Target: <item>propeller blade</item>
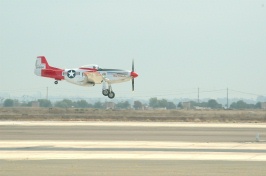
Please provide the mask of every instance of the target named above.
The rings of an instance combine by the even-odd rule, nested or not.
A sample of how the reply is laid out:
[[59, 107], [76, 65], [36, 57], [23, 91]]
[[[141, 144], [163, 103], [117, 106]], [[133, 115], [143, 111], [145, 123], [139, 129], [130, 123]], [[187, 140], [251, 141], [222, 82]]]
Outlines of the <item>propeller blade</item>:
[[132, 61], [132, 72], [134, 72], [134, 58]]
[[132, 80], [132, 91], [134, 91], [134, 77]]

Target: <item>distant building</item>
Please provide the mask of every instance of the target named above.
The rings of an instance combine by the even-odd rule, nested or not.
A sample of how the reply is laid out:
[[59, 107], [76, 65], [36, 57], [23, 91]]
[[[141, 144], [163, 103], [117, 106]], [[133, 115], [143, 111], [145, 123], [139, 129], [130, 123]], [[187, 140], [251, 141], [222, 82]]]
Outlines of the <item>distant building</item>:
[[189, 102], [182, 102], [182, 105], [183, 109], [188, 109], [186, 110], [191, 109], [191, 103]]
[[266, 107], [266, 102], [261, 102], [261, 109], [264, 109], [265, 111]]
[[4, 106], [3, 105], [4, 99], [6, 98], [0, 97], [0, 107]]
[[194, 109], [199, 110], [211, 110], [211, 108], [210, 107], [206, 107], [194, 106]]
[[115, 109], [115, 103], [113, 102], [105, 102], [104, 107], [107, 109]]
[[165, 107], [161, 108], [154, 108], [157, 110], [167, 110], [167, 108]]
[[13, 107], [19, 107], [20, 105], [19, 101], [16, 99], [14, 100], [13, 101]]
[[37, 101], [33, 101], [32, 103], [32, 107], [40, 107], [40, 103]]

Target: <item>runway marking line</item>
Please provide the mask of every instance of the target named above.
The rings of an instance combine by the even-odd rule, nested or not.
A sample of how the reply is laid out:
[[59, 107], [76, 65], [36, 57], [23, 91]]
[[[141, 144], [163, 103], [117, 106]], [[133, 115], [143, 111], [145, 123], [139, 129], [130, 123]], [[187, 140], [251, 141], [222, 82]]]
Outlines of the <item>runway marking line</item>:
[[[217, 160], [240, 161], [266, 161], [266, 153], [259, 152], [260, 150], [266, 149], [266, 143], [244, 143], [240, 145], [239, 143], [200, 143], [178, 142], [158, 142], [136, 141], [116, 141], [112, 142], [108, 141], [68, 141], [0, 141], [0, 159], [5, 160], [38, 160], [61, 159], [108, 159], [117, 160], [122, 159], [145, 160]], [[79, 148], [87, 149], [92, 148], [99, 148], [118, 149], [114, 151], [74, 151], [49, 150], [49, 148], [60, 148], [58, 147]], [[127, 151], [119, 150], [119, 148], [139, 148], [154, 149], [158, 148], [163, 149], [158, 151]], [[194, 152], [164, 151], [164, 149], [174, 149], [191, 149], [195, 150]], [[214, 151], [218, 149], [225, 150], [225, 152], [196, 152], [201, 149], [214, 149]], [[231, 150], [233, 148], [236, 150], [248, 150], [245, 152], [226, 152], [226, 150]], [[43, 148], [41, 147], [49, 146], [46, 152], [42, 150], [38, 151], [38, 147]], [[19, 148], [28, 148], [29, 151], [25, 150], [19, 150]], [[32, 147], [36, 147], [34, 151], [30, 151]], [[256, 151], [251, 152], [247, 152], [251, 149]], [[6, 148], [6, 150], [1, 150], [1, 148]], [[13, 149], [15, 150], [7, 150], [7, 148]], [[258, 153], [256, 153], [257, 149]]]
[[201, 123], [179, 122], [111, 122], [99, 121], [95, 122], [81, 121], [0, 121], [0, 126], [7, 126], [11, 125], [20, 126], [124, 126], [131, 127], [129, 126], [136, 127], [134, 126], [141, 127], [141, 126], [148, 127], [193, 127], [195, 128], [200, 127], [200, 128], [204, 127], [208, 128], [208, 127], [212, 128], [212, 127], [233, 128], [266, 128], [266, 124], [264, 123]]

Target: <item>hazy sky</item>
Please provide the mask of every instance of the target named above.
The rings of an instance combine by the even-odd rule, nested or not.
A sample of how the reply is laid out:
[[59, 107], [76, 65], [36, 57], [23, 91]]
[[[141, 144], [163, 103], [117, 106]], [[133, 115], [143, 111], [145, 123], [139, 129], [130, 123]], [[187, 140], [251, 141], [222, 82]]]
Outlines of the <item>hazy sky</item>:
[[[0, 92], [8, 92], [13, 96], [31, 95], [40, 94], [45, 97], [47, 87], [49, 87], [49, 95], [59, 95], [91, 97], [102, 97], [100, 85], [90, 88], [73, 85], [64, 81], [54, 86], [54, 80], [35, 76], [33, 72], [36, 56], [45, 55], [50, 65], [63, 68], [70, 68], [88, 64], [97, 64], [105, 68], [117, 68], [130, 70], [132, 59], [135, 58], [135, 67], [140, 76], [135, 81], [135, 92], [131, 93], [131, 83], [115, 84], [113, 88], [117, 98], [129, 97], [144, 98], [154, 97], [163, 98], [197, 97], [197, 89], [210, 92], [201, 93], [200, 97], [218, 98], [226, 96], [226, 91], [211, 92], [215, 90], [229, 89], [262, 95], [266, 96], [266, 0], [155, 0], [105, 0], [74, 0], [70, 1], [64, 0], [51, 1], [31, 0], [0, 0], [0, 60], [1, 78]], [[256, 96], [229, 91], [231, 96], [240, 97], [256, 97]]]

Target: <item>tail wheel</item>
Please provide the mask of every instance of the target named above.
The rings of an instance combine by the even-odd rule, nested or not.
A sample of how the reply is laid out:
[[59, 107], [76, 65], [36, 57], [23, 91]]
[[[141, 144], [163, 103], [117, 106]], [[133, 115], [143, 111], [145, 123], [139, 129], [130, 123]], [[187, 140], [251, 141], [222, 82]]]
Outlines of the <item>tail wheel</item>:
[[58, 84], [58, 81], [55, 81], [54, 84]]
[[104, 96], [108, 96], [109, 94], [109, 90], [108, 89], [104, 89], [103, 91], [102, 89], [102, 93]]
[[115, 93], [111, 91], [108, 95], [109, 98], [112, 99], [115, 97]]

